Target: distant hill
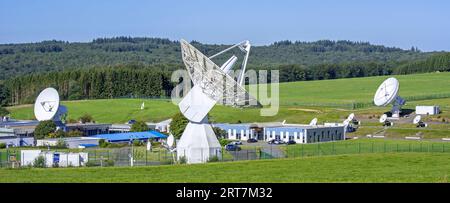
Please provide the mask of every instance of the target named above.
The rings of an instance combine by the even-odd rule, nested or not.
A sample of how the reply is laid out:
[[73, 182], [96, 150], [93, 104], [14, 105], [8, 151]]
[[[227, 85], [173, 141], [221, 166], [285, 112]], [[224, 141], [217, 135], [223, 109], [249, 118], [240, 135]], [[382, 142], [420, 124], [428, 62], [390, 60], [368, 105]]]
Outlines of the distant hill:
[[[0, 80], [23, 74], [37, 72], [44, 72], [54, 70], [65, 70], [77, 68], [86, 68], [96, 66], [102, 67], [107, 66], [127, 65], [131, 64], [138, 65], [152, 65], [159, 64], [158, 68], [164, 70], [172, 70], [180, 67], [181, 59], [179, 43], [168, 39], [156, 38], [143, 38], [118, 37], [114, 38], [100, 38], [87, 43], [56, 41], [45, 41], [37, 43], [11, 44], [0, 44]], [[420, 60], [424, 60], [432, 53], [424, 53], [413, 47], [410, 51], [397, 48], [371, 44], [367, 42], [335, 41], [322, 40], [314, 42], [301, 42], [281, 41], [265, 46], [254, 46], [249, 60], [249, 68], [271, 68], [287, 64], [296, 64], [308, 67], [323, 64], [336, 64], [354, 62], [397, 63]], [[204, 44], [193, 41], [192, 43], [207, 55], [211, 55], [225, 48], [230, 45], [218, 45]], [[221, 63], [232, 54], [240, 54], [237, 49], [234, 52], [217, 59], [217, 63]]]

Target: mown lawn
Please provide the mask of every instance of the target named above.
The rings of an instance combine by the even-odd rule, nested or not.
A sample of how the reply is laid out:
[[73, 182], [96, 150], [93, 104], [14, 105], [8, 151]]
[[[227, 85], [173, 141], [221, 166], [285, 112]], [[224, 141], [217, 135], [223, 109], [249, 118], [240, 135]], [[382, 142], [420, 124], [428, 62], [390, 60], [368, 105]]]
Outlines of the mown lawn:
[[0, 169], [0, 182], [449, 182], [450, 168], [450, 155], [442, 153], [381, 153], [379, 154], [361, 154], [289, 159], [229, 162], [188, 165], [157, 166], [145, 167], [77, 168], [29, 169]]

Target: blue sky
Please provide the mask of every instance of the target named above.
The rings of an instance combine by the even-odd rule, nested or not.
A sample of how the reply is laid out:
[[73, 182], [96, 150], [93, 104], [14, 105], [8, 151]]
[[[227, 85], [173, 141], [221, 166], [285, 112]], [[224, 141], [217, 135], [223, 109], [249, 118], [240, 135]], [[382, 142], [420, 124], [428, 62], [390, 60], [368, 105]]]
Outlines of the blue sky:
[[413, 45], [424, 51], [443, 50], [450, 51], [450, 1], [440, 0], [417, 1], [413, 0], [378, 0], [374, 1], [330, 0], [317, 1], [287, 0], [229, 0], [225, 1], [201, 0], [130, 0], [126, 1], [104, 0], [80, 0], [76, 1], [54, 0], [25, 1], [21, 0], [0, 0], [0, 43], [34, 42], [53, 39], [84, 42], [100, 37], [125, 36], [141, 36], [196, 40], [207, 43], [224, 43], [229, 44], [246, 39], [258, 45], [269, 44], [275, 41], [287, 39], [291, 40], [312, 41], [323, 39], [363, 41], [408, 49]]

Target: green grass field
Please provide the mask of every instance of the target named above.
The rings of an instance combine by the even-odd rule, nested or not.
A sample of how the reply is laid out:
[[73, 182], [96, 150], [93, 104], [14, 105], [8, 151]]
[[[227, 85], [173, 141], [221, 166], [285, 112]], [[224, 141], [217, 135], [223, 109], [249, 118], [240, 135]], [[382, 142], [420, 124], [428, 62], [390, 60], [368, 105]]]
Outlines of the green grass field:
[[379, 154], [344, 155], [287, 159], [229, 162], [187, 165], [158, 166], [144, 167], [74, 168], [30, 169], [0, 169], [0, 182], [16, 182], [20, 183], [29, 182], [147, 182], [277, 182], [449, 182], [450, 168], [450, 155], [442, 153], [383, 153]]

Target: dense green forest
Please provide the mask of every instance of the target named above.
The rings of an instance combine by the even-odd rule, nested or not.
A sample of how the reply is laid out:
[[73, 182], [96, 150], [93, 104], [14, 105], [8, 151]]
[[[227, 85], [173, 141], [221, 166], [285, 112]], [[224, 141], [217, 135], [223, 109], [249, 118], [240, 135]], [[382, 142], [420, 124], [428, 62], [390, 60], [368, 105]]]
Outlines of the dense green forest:
[[46, 73], [36, 73], [24, 75], [7, 80], [3, 89], [6, 93], [6, 102], [10, 104], [15, 104], [32, 103], [40, 91], [47, 87], [53, 87], [57, 89], [62, 100], [94, 99], [105, 98], [130, 97], [160, 97], [165, 95], [169, 95], [173, 87], [170, 81], [170, 72], [156, 71], [154, 67], [141, 67], [128, 66], [124, 67], [104, 68], [79, 69], [68, 71], [54, 71]]
[[[185, 68], [181, 61], [180, 50], [178, 42], [165, 39], [153, 38], [139, 38], [119, 37], [97, 39], [89, 43], [71, 43], [56, 41], [49, 41], [31, 44], [20, 44], [0, 45], [0, 81], [0, 106], [32, 103], [41, 90], [50, 86], [57, 88], [63, 100], [90, 99], [128, 97], [154, 97], [169, 96], [174, 84], [170, 81], [171, 71]], [[295, 42], [285, 41], [277, 42], [269, 46], [257, 46], [252, 49], [252, 54], [249, 60], [249, 69], [280, 69], [280, 82], [308, 80], [317, 80], [399, 74], [407, 74], [440, 71], [450, 71], [450, 53], [446, 52], [432, 53], [423, 53], [414, 47], [409, 50], [373, 45], [361, 42], [323, 40], [315, 42]], [[206, 54], [211, 55], [227, 47], [226, 45], [208, 45], [193, 41], [193, 45]], [[239, 54], [238, 49], [226, 56], [214, 60], [219, 64], [226, 60], [231, 54]]]
[[[56, 41], [45, 41], [37, 43], [11, 44], [0, 44], [0, 80], [28, 73], [45, 72], [55, 70], [63, 70], [83, 68], [134, 64], [138, 63], [142, 65], [167, 64], [182, 64], [179, 41], [157, 38], [143, 38], [118, 37], [114, 38], [100, 38], [87, 43]], [[253, 46], [251, 52], [248, 65], [249, 69], [272, 68], [285, 64], [298, 64], [308, 67], [321, 64], [337, 64], [351, 62], [376, 62], [381, 63], [394, 62], [398, 63], [408, 61], [425, 59], [431, 54], [421, 52], [413, 46], [410, 50], [405, 50], [362, 42], [320, 40], [315, 42], [281, 41], [265, 46]], [[230, 45], [204, 44], [194, 41], [192, 44], [207, 55], [211, 55], [228, 47]], [[241, 53], [237, 50], [214, 60], [219, 64], [232, 54], [236, 54], [242, 60]], [[159, 66], [160, 71], [168, 71], [178, 68], [173, 66]]]

